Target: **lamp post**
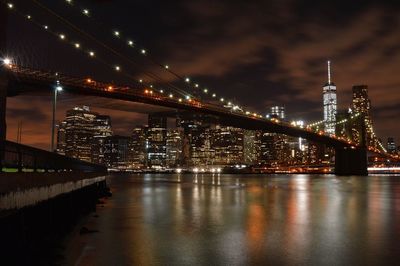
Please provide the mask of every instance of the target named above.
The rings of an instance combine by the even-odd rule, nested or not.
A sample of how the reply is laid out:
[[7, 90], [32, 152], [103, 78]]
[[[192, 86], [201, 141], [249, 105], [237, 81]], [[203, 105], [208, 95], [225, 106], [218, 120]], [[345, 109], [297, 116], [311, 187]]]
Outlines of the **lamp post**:
[[52, 119], [51, 144], [51, 152], [53, 152], [55, 151], [54, 147], [55, 133], [55, 117], [56, 113], [57, 97], [58, 92], [60, 92], [64, 89], [59, 85], [58, 81], [57, 83], [58, 83], [54, 90], [53, 106]]

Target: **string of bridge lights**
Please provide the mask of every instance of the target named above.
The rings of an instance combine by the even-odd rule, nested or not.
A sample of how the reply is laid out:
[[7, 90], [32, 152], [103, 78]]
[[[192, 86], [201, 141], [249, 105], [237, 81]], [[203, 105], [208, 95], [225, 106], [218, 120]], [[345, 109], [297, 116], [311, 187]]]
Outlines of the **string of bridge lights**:
[[[375, 139], [380, 148], [386, 153], [387, 153], [387, 150], [379, 140], [379, 139], [374, 131], [374, 130], [371, 124], [370, 123], [366, 123], [368, 127], [368, 131], [371, 132], [372, 138]], [[338, 125], [346, 123], [350, 120], [352, 120], [360, 116], [361, 115], [360, 113], [356, 113], [349, 118], [346, 118], [338, 121], [333, 125]], [[306, 126], [309, 128], [317, 127], [316, 131], [317, 130], [318, 132], [318, 126], [324, 123], [326, 121], [322, 120], [321, 121], [315, 122]]]
[[[7, 2], [6, 4], [8, 8], [16, 13], [21, 16], [25, 18], [30, 22], [41, 29], [45, 30], [47, 33], [51, 34], [56, 37], [61, 41], [67, 41], [68, 39], [66, 34], [59, 32], [51, 30], [53, 29], [49, 25], [45, 23], [41, 23], [35, 20], [32, 15], [23, 13], [18, 10], [13, 3]], [[153, 94], [154, 85], [145, 82], [142, 78], [138, 80], [133, 76], [126, 72], [122, 72], [121, 66], [117, 65], [110, 66], [116, 71], [121, 73], [130, 78], [141, 85], [145, 86], [146, 90], [144, 92], [147, 94]], [[108, 66], [111, 65], [99, 57], [93, 49], [84, 49], [83, 45], [79, 41], [69, 42], [75, 48], [85, 52], [91, 58], [95, 59]], [[173, 93], [168, 93], [168, 97], [172, 99], [175, 97]], [[163, 89], [160, 89], [159, 92], [163, 94], [165, 93]], [[182, 102], [182, 98], [178, 98], [178, 102]], [[186, 94], [186, 99], [191, 100], [187, 95]], [[8, 65], [12, 65], [12, 62], [5, 64]], [[5, 60], [10, 61], [10, 58]], [[4, 3], [6, 1], [0, 1]], [[92, 79], [87, 79], [92, 81]]]
[[[338, 125], [343, 124], [349, 121], [350, 120], [357, 118], [360, 114], [361, 113], [357, 113], [353, 115], [349, 118], [346, 118], [338, 121], [332, 124], [334, 125]], [[327, 122], [323, 120], [319, 121], [318, 121], [310, 124], [305, 127], [307, 127], [311, 128], [320, 126], [321, 125]]]
[[[199, 84], [191, 80], [189, 76], [184, 77], [172, 70], [171, 66], [167, 64], [163, 64], [158, 61], [153, 59], [151, 62], [158, 66], [162, 68], [169, 73], [173, 75], [182, 81], [188, 84], [192, 84], [194, 89], [201, 89]], [[90, 17], [94, 20], [92, 13], [88, 8], [82, 7], [77, 7], [76, 2], [78, 1], [68, 0], [64, 0], [69, 6], [78, 8], [80, 13], [81, 14], [86, 17]], [[142, 55], [147, 56], [147, 58], [151, 58], [149, 56], [148, 50], [144, 48], [139, 48], [137, 44], [133, 40], [132, 38], [126, 38], [126, 44], [130, 47], [134, 49]], [[208, 87], [204, 87], [201, 91], [205, 94], [212, 97], [213, 99], [217, 99], [217, 94], [210, 91]], [[119, 40], [122, 40], [122, 35], [121, 31], [113, 29], [115, 30], [110, 30], [110, 34]], [[223, 103], [226, 102], [229, 106], [233, 106], [231, 107], [237, 106], [230, 101], [224, 100], [226, 98], [222, 97], [218, 100]], [[98, 21], [95, 22], [99, 23]]]
[[[33, 22], [38, 26], [50, 33], [58, 37], [62, 41], [67, 40], [67, 36], [62, 33], [52, 32], [47, 24], [42, 24], [34, 21], [31, 15], [19, 14], [25, 17], [29, 20]], [[254, 112], [247, 111], [245, 112], [242, 108], [237, 105], [232, 104], [232, 102], [224, 100], [226, 98], [220, 98], [220, 103], [227, 103], [228, 107], [234, 110], [240, 110], [247, 115], [259, 118], [263, 118], [263, 116], [258, 114]], [[132, 76], [125, 73], [126, 76], [133, 79], [143, 85], [146, 85], [152, 89], [147, 90], [146, 88], [145, 92], [150, 92], [152, 95], [154, 86], [151, 84], [147, 83], [142, 79], [137, 80]], [[100, 59], [96, 54], [94, 50], [87, 50], [89, 57], [95, 58], [105, 64], [109, 65], [108, 63]], [[192, 95], [184, 91], [178, 91], [178, 94], [182, 94], [187, 101], [192, 102]], [[3, 0], [2, 2], [7, 4], [8, 8], [11, 9], [16, 10], [14, 4]], [[113, 65], [112, 67], [115, 71], [122, 72], [122, 67], [119, 65]], [[73, 46], [78, 49], [82, 49], [82, 45], [78, 42], [72, 42]], [[88, 9], [83, 9], [82, 13], [88, 17], [90, 13]], [[203, 91], [206, 95], [210, 91], [205, 87]], [[186, 83], [191, 83], [190, 78], [186, 77], [185, 80]], [[169, 98], [174, 98], [173, 93], [169, 93]], [[216, 93], [211, 93], [212, 97], [216, 99]], [[159, 93], [165, 93], [163, 89], [159, 89]], [[199, 88], [199, 86], [196, 82], [194, 85], [195, 88]], [[129, 41], [128, 44], [133, 46], [133, 41]], [[142, 48], [142, 54], [146, 54], [144, 51], [147, 51]], [[183, 102], [182, 98], [178, 98], [179, 102]], [[119, 31], [114, 35], [120, 35]], [[158, 78], [153, 76], [152, 78], [156, 79]], [[66, 2], [72, 3], [72, 1], [68, 1]], [[175, 72], [170, 71], [171, 74]], [[170, 67], [166, 67], [167, 70]], [[34, 2], [38, 1], [33, 0]]]
[[381, 142], [375, 133], [373, 128], [371, 124], [368, 124], [369, 129], [372, 135], [372, 137], [376, 139], [377, 143], [382, 150], [386, 153], [387, 153], [387, 150], [386, 149]]

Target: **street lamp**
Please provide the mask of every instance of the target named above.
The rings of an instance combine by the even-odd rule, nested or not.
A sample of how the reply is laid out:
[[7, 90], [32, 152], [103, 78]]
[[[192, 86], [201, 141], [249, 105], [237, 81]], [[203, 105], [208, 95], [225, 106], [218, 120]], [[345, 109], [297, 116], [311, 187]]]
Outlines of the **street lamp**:
[[51, 152], [53, 152], [55, 151], [54, 147], [55, 131], [55, 118], [56, 112], [57, 96], [58, 92], [60, 92], [64, 89], [59, 85], [57, 85], [54, 90], [53, 106], [52, 121], [52, 127], [51, 144]]

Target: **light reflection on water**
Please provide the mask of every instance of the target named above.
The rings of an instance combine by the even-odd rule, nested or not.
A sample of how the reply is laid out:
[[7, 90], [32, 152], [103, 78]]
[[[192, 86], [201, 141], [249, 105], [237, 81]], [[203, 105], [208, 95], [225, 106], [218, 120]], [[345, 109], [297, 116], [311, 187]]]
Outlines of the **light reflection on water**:
[[98, 212], [99, 218], [89, 218], [88, 227], [101, 231], [99, 233], [77, 237], [68, 245], [75, 245], [77, 240], [82, 246], [79, 251], [80, 257], [75, 260], [81, 265], [240, 265], [252, 264], [307, 265], [377, 265], [388, 264], [400, 258], [400, 177], [343, 177], [307, 175], [209, 175], [204, 174], [190, 175], [133, 174], [129, 175], [113, 175], [110, 179], [114, 194]]

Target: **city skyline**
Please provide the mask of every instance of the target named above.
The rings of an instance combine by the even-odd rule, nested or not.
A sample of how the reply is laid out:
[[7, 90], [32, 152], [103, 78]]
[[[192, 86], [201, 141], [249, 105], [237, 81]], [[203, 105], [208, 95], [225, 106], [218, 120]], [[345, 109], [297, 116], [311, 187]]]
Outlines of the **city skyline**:
[[[138, 43], [145, 45], [154, 56], [166, 62], [178, 72], [197, 79], [215, 89], [218, 93], [239, 99], [242, 104], [253, 107], [262, 114], [272, 105], [284, 105], [295, 120], [317, 121], [321, 119], [321, 87], [326, 81], [326, 60], [331, 59], [335, 66], [335, 82], [338, 87], [338, 110], [346, 109], [351, 104], [351, 89], [353, 85], [362, 84], [368, 85], [372, 106], [372, 114], [378, 135], [383, 139], [394, 137], [399, 143], [399, 129], [397, 124], [389, 122], [399, 116], [399, 96], [396, 92], [399, 84], [396, 74], [396, 59], [399, 55], [399, 50], [396, 45], [398, 16], [398, 8], [395, 4], [367, 1], [347, 4], [332, 2], [321, 4], [317, 3], [311, 6], [294, 2], [281, 3], [275, 2], [243, 6], [239, 4], [226, 6], [222, 3], [217, 4], [205, 1], [200, 8], [190, 1], [184, 4], [174, 4], [167, 8], [172, 11], [176, 8], [184, 10], [184, 15], [180, 14], [172, 20], [162, 12], [162, 5], [146, 3], [132, 4], [103, 1], [87, 5], [101, 14], [120, 13], [119, 17], [110, 17], [110, 24], [119, 26], [122, 33], [132, 35]], [[22, 142], [46, 149], [49, 131], [43, 127], [37, 128], [33, 120], [39, 118], [46, 126], [51, 114], [50, 97], [37, 98], [23, 97], [16, 99], [9, 99], [8, 121], [9, 137], [14, 139], [17, 134], [17, 124], [22, 119], [23, 125]], [[76, 59], [76, 63], [93, 68], [95, 72], [104, 73], [104, 69], [89, 62], [70, 48], [53, 39], [44, 45], [54, 57], [62, 59], [67, 56]], [[115, 117], [114, 123], [122, 135], [124, 128], [132, 128], [131, 120], [145, 121], [145, 116], [109, 110], [105, 112]], [[31, 61], [40, 60], [40, 56], [43, 52], [43, 41], [47, 35], [32, 27], [32, 33], [28, 32], [26, 38], [32, 38], [40, 48], [35, 48]], [[128, 25], [123, 14], [133, 8], [143, 10], [143, 13], [132, 19], [137, 22], [147, 15], [153, 19], [147, 24], [132, 23]], [[297, 30], [276, 31], [271, 25], [281, 26], [287, 28], [296, 22], [286, 16], [298, 17], [304, 8], [307, 15], [302, 22], [297, 21]], [[67, 104], [61, 94], [57, 120], [62, 112], [78, 103]], [[18, 53], [26, 48], [13, 45], [13, 35], [11, 31], [9, 50]], [[31, 28], [11, 16], [12, 25], [25, 30]], [[266, 18], [255, 8], [275, 14], [276, 20]], [[203, 33], [209, 26], [219, 30], [205, 38]], [[50, 6], [63, 13], [64, 4], [51, 3]], [[198, 24], [204, 18], [210, 18], [210, 25]], [[193, 28], [186, 27], [183, 22], [189, 19], [193, 24]], [[28, 103], [38, 107], [33, 111], [26, 107]], [[329, 19], [341, 20], [339, 24], [330, 24]], [[70, 12], [65, 14], [73, 18], [78, 15]], [[389, 56], [392, 60], [377, 60]], [[119, 76], [113, 74], [112, 79], [118, 80]], [[187, 36], [183, 43], [180, 36]], [[294, 6], [303, 8], [292, 10]], [[159, 16], [150, 16], [154, 12]], [[164, 25], [160, 29], [155, 25]], [[119, 7], [126, 7], [126, 12]]]
[[225, 0], [146, 1], [100, 0], [8, 0], [0, 2], [0, 194], [1, 261], [5, 265], [364, 265], [391, 265], [399, 259], [400, 223], [400, 123], [400, 77], [397, 72], [400, 60], [400, 0], [328, 0], [324, 1], [278, 0], [235, 1]]

